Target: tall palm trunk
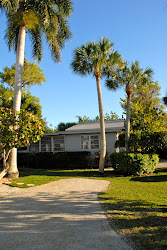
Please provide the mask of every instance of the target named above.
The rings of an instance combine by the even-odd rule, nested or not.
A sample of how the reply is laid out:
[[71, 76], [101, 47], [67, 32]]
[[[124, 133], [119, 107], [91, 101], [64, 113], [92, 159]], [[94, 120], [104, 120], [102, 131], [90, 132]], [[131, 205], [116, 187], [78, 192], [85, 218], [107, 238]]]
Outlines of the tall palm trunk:
[[125, 144], [126, 152], [129, 152], [129, 148], [128, 144], [130, 137], [130, 116], [131, 102], [132, 88], [131, 84], [128, 84], [126, 87], [127, 98], [127, 102], [126, 117], [125, 132]]
[[[15, 80], [14, 91], [13, 108], [14, 110], [19, 112], [20, 111], [21, 101], [22, 80], [23, 73], [24, 59], [25, 40], [26, 32], [26, 27], [24, 26], [20, 26], [18, 40], [17, 44], [16, 61]], [[9, 179], [18, 178], [19, 174], [17, 166], [17, 149], [15, 148], [14, 147], [11, 151], [10, 155], [9, 162], [10, 167], [8, 173], [8, 177]]]
[[97, 91], [98, 95], [99, 112], [100, 116], [100, 135], [101, 139], [100, 150], [101, 151], [99, 165], [99, 173], [102, 174], [104, 173], [104, 165], [106, 153], [106, 144], [105, 129], [104, 116], [103, 107], [102, 98], [101, 87], [100, 82], [101, 72], [95, 72], [94, 74], [96, 78]]

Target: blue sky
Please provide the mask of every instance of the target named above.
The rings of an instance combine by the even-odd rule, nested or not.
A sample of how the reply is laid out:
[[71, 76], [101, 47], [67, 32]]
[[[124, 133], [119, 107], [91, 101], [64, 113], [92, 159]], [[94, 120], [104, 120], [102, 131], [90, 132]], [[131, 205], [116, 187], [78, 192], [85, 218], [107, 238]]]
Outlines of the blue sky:
[[[96, 86], [95, 79], [91, 77], [83, 77], [74, 74], [70, 68], [70, 64], [73, 57], [73, 51], [76, 47], [93, 40], [97, 40], [104, 36], [108, 38], [115, 44], [114, 47], [118, 52], [122, 54], [123, 58], [129, 62], [136, 60], [140, 61], [140, 65], [143, 69], [148, 66], [154, 69], [154, 79], [158, 81], [161, 88], [161, 97], [166, 96], [167, 88], [167, 0], [113, 0], [74, 0], [74, 11], [72, 16], [69, 20], [69, 22], [73, 36], [62, 52], [62, 62], [56, 65], [52, 60], [48, 45], [44, 43], [44, 54], [42, 62], [38, 65], [43, 69], [47, 82], [41, 86], [34, 86], [31, 90], [32, 94], [39, 97], [42, 107], [43, 117], [46, 117], [48, 122], [55, 126], [60, 122], [77, 122], [77, 115], [81, 116], [86, 115], [93, 119], [98, 113], [98, 107]], [[125, 95], [124, 88], [120, 89], [115, 92], [109, 91], [105, 86], [103, 81], [101, 81], [104, 110], [105, 113], [112, 111], [121, 116], [122, 112], [120, 105], [120, 96], [122, 99]], [[6, 25], [5, 17], [1, 14], [0, 19], [1, 26], [0, 29], [0, 69], [1, 72], [5, 66], [11, 66], [15, 61], [15, 55], [13, 51], [9, 52], [7, 46], [4, 41], [4, 33]], [[28, 61], [32, 61], [31, 52], [31, 45], [27, 35], [26, 40], [25, 55]]]

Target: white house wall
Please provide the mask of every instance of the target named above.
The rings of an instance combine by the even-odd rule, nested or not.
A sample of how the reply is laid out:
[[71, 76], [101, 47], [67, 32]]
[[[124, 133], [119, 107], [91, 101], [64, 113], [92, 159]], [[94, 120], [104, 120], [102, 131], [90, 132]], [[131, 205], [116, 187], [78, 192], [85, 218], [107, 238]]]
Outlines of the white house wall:
[[106, 151], [110, 153], [112, 153], [116, 151], [115, 147], [114, 147], [116, 139], [116, 133], [106, 133]]
[[[77, 134], [79, 135], [65, 135], [65, 149], [67, 152], [70, 151], [84, 151], [86, 150], [81, 149], [81, 134]], [[114, 147], [116, 139], [116, 133], [106, 133], [106, 151], [110, 153], [115, 152], [115, 147]], [[100, 147], [99, 149], [90, 149], [86, 151], [97, 152], [100, 151]], [[100, 133], [99, 135], [99, 140], [100, 138]], [[89, 134], [87, 135], [91, 135], [93, 134]]]
[[70, 151], [83, 151], [81, 148], [81, 144], [80, 139], [81, 141], [81, 135], [79, 134], [77, 135], [65, 135], [65, 139], [66, 147], [65, 147], [67, 152]]
[[[99, 152], [100, 150], [100, 133], [92, 134], [93, 133], [89, 134], [89, 133], [87, 134], [83, 134], [84, 135], [98, 135], [99, 137], [99, 149], [85, 149], [83, 150], [81, 147], [81, 138], [82, 134], [73, 134], [72, 135], [68, 134], [64, 135], [64, 141], [65, 151], [91, 151], [93, 156], [94, 152]], [[106, 133], [106, 151], [109, 153], [115, 152], [116, 150], [114, 146], [115, 145], [116, 137], [116, 133]], [[54, 152], [54, 143], [53, 143], [55, 136], [50, 136], [51, 142], [51, 152]], [[41, 152], [41, 140], [38, 143], [37, 141], [38, 150], [35, 152]], [[29, 147], [25, 150], [27, 151], [23, 150], [20, 152], [29, 152], [29, 148], [31, 147], [27, 146]]]

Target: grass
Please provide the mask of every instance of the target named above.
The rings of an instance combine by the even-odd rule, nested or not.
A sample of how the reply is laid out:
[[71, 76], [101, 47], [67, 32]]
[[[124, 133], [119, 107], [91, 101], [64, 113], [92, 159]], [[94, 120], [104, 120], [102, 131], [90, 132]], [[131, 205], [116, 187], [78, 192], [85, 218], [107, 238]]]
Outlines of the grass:
[[[22, 171], [21, 170], [19, 179], [12, 180], [12, 183], [9, 185], [11, 186], [23, 188], [28, 188], [27, 184], [35, 184], [35, 186], [36, 186], [44, 184], [66, 178], [96, 178], [97, 180], [97, 177], [93, 177], [93, 176], [98, 174], [97, 170], [30, 170], [32, 171], [28, 170], [26, 171]], [[110, 175], [111, 175], [111, 171], [107, 171], [106, 173]], [[23, 185], [19, 185], [16, 183], [24, 183]]]
[[167, 249], [167, 172], [159, 171], [155, 174], [150, 176], [140, 177], [123, 177], [113, 178], [111, 181], [110, 187], [107, 192], [99, 194], [103, 204], [103, 207], [107, 212], [108, 217], [113, 226], [113, 222], [114, 224], [120, 234], [126, 235], [128, 237], [135, 243], [137, 249]]
[[83, 178], [90, 178], [110, 180], [111, 182], [109, 189], [105, 192], [99, 195], [103, 207], [106, 212], [110, 222], [114, 225], [115, 229], [119, 233], [126, 236], [131, 239], [131, 241], [135, 243], [136, 249], [167, 249], [167, 176], [167, 170], [157, 170], [156, 173], [149, 176], [137, 177], [117, 177], [113, 175], [111, 171], [105, 171], [106, 177], [94, 177], [98, 174], [96, 170], [60, 170], [62, 171], [55, 170], [45, 171], [29, 171], [21, 172], [21, 178], [12, 181], [12, 186], [18, 186], [17, 183], [24, 183], [21, 187], [27, 187], [27, 184], [41, 185], [53, 181], [65, 178], [72, 178], [76, 177]]

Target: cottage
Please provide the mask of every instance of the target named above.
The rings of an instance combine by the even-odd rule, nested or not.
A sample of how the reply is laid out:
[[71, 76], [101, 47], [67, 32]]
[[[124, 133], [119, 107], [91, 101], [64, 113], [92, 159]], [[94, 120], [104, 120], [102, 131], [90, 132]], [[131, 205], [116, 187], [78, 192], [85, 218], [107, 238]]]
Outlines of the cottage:
[[[18, 151], [19, 152], [58, 152], [65, 151], [69, 152], [74, 151], [91, 151], [92, 155], [100, 150], [100, 121], [90, 121], [86, 122], [80, 123], [69, 128], [64, 131], [60, 131], [55, 133], [45, 133], [41, 140], [36, 143], [32, 143], [28, 146]], [[114, 146], [117, 138], [119, 134], [124, 128], [124, 120], [114, 120], [110, 121], [105, 121], [106, 143], [106, 149], [109, 154], [116, 151]], [[119, 151], [119, 149], [116, 150]]]

